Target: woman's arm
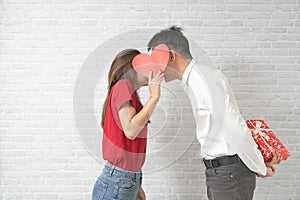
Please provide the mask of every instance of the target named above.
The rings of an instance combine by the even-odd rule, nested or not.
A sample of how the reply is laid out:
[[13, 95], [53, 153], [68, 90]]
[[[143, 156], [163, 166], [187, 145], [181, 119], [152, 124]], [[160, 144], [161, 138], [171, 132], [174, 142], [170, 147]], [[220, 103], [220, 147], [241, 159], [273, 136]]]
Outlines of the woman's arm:
[[142, 109], [137, 114], [135, 108], [132, 106], [130, 102], [127, 102], [123, 104], [119, 111], [119, 116], [122, 128], [127, 138], [133, 140], [138, 136], [140, 132], [148, 122], [153, 111], [160, 97], [160, 85], [163, 79], [164, 74], [158, 73], [152, 80], [152, 71], [149, 75], [148, 83], [150, 95], [150, 97]]
[[138, 199], [136, 200], [146, 200], [145, 192], [144, 191], [142, 187], [141, 187], [138, 193]]
[[127, 138], [133, 140], [137, 137], [140, 132], [144, 127], [147, 124], [152, 112], [156, 106], [157, 100], [150, 98], [139, 113], [136, 114], [136, 111], [134, 107], [128, 102], [126, 103], [120, 108], [119, 113], [120, 120], [123, 131]]

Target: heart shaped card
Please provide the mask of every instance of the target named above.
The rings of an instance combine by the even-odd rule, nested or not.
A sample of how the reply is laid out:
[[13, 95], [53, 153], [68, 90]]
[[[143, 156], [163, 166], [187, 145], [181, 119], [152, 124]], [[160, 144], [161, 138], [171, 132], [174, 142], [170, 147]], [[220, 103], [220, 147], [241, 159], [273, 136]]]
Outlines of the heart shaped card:
[[145, 53], [135, 56], [132, 62], [132, 65], [135, 71], [148, 79], [150, 71], [152, 71], [152, 77], [154, 77], [159, 71], [164, 72], [168, 62], [169, 58], [169, 50], [168, 46], [164, 44], [160, 44], [154, 48], [151, 54], [152, 55], [149, 55]]

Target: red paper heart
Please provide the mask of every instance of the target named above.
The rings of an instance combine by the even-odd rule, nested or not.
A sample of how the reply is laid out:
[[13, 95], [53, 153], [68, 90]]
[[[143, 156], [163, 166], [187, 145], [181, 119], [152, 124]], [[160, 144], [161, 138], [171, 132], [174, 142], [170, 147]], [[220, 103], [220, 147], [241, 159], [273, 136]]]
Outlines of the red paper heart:
[[151, 56], [145, 53], [135, 56], [132, 62], [133, 67], [137, 73], [138, 73], [147, 78], [149, 77], [149, 74], [151, 70], [153, 78], [159, 71], [164, 72], [168, 62], [169, 58], [169, 50], [168, 46], [164, 44], [159, 44], [161, 45], [156, 46], [152, 52]]

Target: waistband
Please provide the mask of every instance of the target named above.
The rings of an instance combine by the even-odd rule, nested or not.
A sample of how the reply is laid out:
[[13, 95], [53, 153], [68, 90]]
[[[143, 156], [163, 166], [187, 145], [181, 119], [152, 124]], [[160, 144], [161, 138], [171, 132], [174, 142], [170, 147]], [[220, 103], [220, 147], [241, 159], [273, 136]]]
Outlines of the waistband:
[[142, 176], [142, 172], [131, 172], [117, 167], [113, 165], [108, 162], [106, 162], [106, 163], [103, 170], [103, 171], [107, 172], [111, 177], [113, 175], [118, 177], [133, 178], [140, 178]]
[[207, 169], [216, 168], [227, 165], [234, 164], [238, 162], [241, 162], [241, 160], [237, 154], [230, 156], [226, 156], [218, 157], [214, 159], [211, 160], [203, 159], [203, 161]]

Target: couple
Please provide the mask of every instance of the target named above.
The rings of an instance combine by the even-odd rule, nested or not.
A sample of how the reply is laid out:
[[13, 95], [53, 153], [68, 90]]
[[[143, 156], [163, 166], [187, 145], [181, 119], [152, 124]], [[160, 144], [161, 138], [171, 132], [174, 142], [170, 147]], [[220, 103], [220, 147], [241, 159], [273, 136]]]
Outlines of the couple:
[[[211, 91], [203, 74], [198, 69], [207, 67], [198, 65], [190, 53], [188, 39], [181, 33], [182, 29], [173, 25], [171, 28], [165, 29], [154, 35], [147, 45], [150, 50], [161, 44], [167, 45], [169, 49], [169, 59], [166, 70], [158, 73], [153, 77], [150, 71], [148, 79], [133, 70], [132, 59], [141, 52], [131, 49], [124, 50], [116, 56], [111, 66], [108, 77], [108, 91], [104, 105], [102, 115], [103, 141], [102, 147], [103, 159], [107, 161], [101, 174], [94, 185], [92, 200], [128, 200], [145, 199], [145, 194], [142, 188], [142, 174], [141, 169], [145, 160], [147, 137], [147, 125], [150, 121], [150, 117], [160, 97], [160, 85], [163, 79], [167, 82], [177, 79], [181, 80], [183, 87], [191, 102], [194, 116], [197, 124], [197, 138], [201, 145], [201, 156], [206, 167], [207, 196], [211, 200], [243, 199], [248, 200], [252, 199], [256, 184], [256, 177], [269, 177], [274, 175], [274, 164], [280, 163], [281, 159], [280, 155], [276, 153], [270, 162], [264, 163], [263, 158], [246, 125], [240, 113], [232, 91], [225, 77], [216, 69], [208, 67], [207, 71], [208, 71], [216, 82], [221, 81], [221, 86]], [[225, 108], [222, 116], [214, 116], [211, 97], [213, 93], [224, 93]], [[138, 88], [145, 85], [149, 87], [150, 96], [146, 104], [142, 105], [136, 92]], [[221, 128], [214, 129], [219, 122], [213, 121], [219, 119], [223, 122]], [[207, 140], [211, 144], [209, 148], [204, 148], [203, 143]]]

